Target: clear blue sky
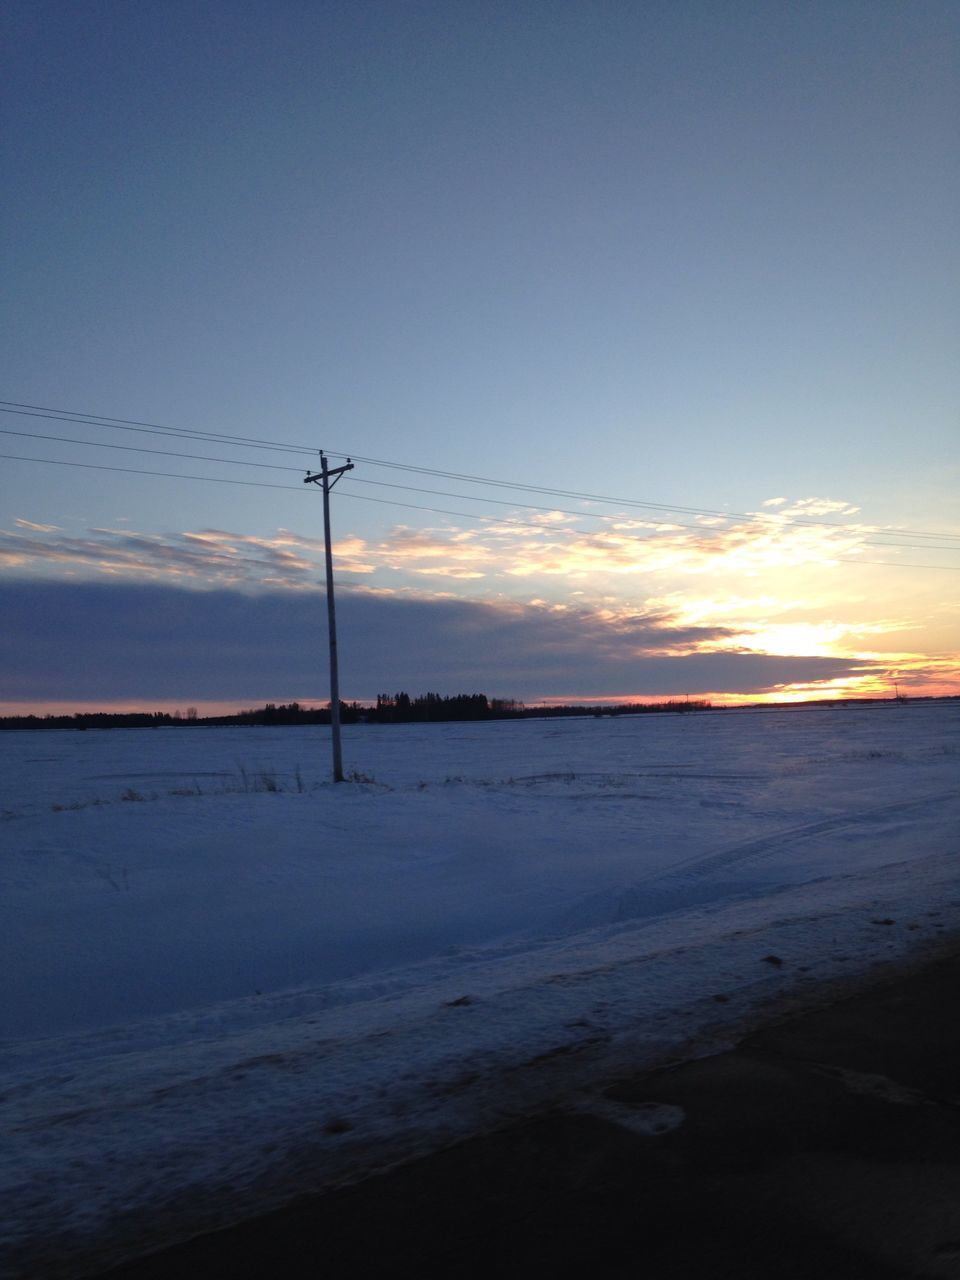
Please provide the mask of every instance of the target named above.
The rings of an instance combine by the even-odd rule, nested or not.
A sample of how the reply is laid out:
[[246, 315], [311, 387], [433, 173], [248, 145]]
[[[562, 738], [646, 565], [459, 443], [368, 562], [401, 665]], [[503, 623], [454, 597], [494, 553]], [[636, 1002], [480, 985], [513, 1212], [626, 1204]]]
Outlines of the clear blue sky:
[[[960, 5], [945, 2], [677, 3], [60, 3], [8, 0], [3, 110], [5, 340], [0, 358], [0, 398], [334, 449], [437, 468], [718, 510], [756, 511], [767, 498], [829, 499], [859, 507], [864, 521], [955, 532], [958, 480]], [[316, 537], [319, 508], [301, 495], [3, 462], [2, 517], [55, 526], [66, 538], [121, 524], [158, 538], [211, 528], [264, 537], [282, 527]], [[394, 551], [394, 524], [437, 526], [438, 516], [341, 501], [337, 530]], [[0, 436], [0, 453], [196, 472], [190, 464]], [[514, 596], [535, 574], [461, 579], [458, 594]], [[918, 618], [956, 594], [956, 574], [942, 572], [913, 610]], [[627, 606], [649, 608], [682, 588], [633, 580]], [[68, 434], [63, 425], [0, 415], [3, 428]], [[164, 448], [165, 442], [76, 429], [76, 437]], [[67, 561], [48, 557], [14, 569], [48, 577]], [[563, 598], [557, 574], [525, 597]], [[948, 649], [948, 624], [938, 614], [936, 652]], [[926, 563], [959, 565], [956, 554], [929, 551]], [[421, 567], [403, 583], [438, 588]], [[397, 479], [367, 466], [356, 478]]]

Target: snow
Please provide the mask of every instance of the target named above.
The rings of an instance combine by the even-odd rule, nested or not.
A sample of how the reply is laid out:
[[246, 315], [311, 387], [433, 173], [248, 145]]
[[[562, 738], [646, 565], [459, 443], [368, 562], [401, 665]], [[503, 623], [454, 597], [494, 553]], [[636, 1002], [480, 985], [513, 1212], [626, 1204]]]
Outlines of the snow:
[[[12, 1275], [72, 1276], [349, 1178], [563, 1100], [612, 1115], [591, 1089], [617, 1072], [712, 1050], [827, 983], [924, 954], [960, 922], [960, 704], [945, 702], [612, 718], [345, 728], [345, 768], [368, 781], [330, 785], [328, 729], [197, 728], [0, 734], [0, 886], [2, 989], [0, 1239]], [[621, 1121], [649, 1133], [683, 1120], [623, 1116]]]

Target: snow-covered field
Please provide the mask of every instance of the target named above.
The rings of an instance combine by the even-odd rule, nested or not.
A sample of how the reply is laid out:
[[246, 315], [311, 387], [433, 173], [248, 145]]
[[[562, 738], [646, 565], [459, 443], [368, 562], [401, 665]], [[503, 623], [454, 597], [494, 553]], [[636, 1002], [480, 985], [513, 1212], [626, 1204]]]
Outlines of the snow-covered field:
[[564, 1096], [592, 1108], [591, 1084], [617, 1071], [719, 1046], [763, 1014], [809, 996], [815, 986], [920, 954], [960, 923], [960, 702], [476, 724], [347, 727], [345, 766], [364, 782], [330, 785], [327, 729], [208, 728], [0, 734], [0, 964], [3, 970], [0, 1069], [0, 1240], [13, 1275], [70, 1276], [454, 1139]]

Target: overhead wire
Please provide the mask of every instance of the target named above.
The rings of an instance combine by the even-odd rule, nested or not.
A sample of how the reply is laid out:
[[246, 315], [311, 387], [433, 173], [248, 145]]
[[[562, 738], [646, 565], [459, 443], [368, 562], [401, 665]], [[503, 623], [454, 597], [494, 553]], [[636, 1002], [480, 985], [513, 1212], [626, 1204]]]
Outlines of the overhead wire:
[[[331, 457], [348, 458], [370, 465], [497, 488], [647, 510], [697, 515], [725, 519], [757, 519], [757, 514], [652, 502], [550, 487], [419, 466], [334, 450], [327, 450]], [[0, 400], [0, 411], [38, 417], [51, 416], [63, 421], [98, 427], [136, 430], [217, 442], [230, 445], [317, 456], [320, 451], [311, 446], [267, 441], [256, 438], [167, 426], [161, 424], [51, 408], [20, 402]], [[928, 530], [911, 530], [889, 526], [868, 525], [864, 531], [879, 535], [907, 537], [914, 539], [939, 538], [960, 541], [960, 535]], [[838, 521], [808, 518], [800, 516], [779, 517], [779, 522], [803, 526], [845, 529], [850, 527]]]
[[[184, 473], [172, 473], [147, 469], [120, 467], [55, 459], [48, 459], [0, 453], [0, 459], [118, 473], [152, 476], [296, 492], [308, 492], [299, 486], [277, 484], [261, 481], [247, 481], [223, 477], [193, 475]], [[489, 524], [532, 529], [542, 534], [548, 529], [544, 524], [520, 521], [508, 518], [459, 511], [390, 499], [377, 498], [345, 491], [341, 496], [350, 500], [379, 504], [480, 521]], [[919, 564], [868, 560], [857, 557], [824, 555], [824, 559], [832, 563], [836, 562], [902, 568], [943, 570], [960, 572], [960, 566]], [[711, 531], [698, 526], [681, 526], [706, 534]], [[654, 541], [654, 534], [645, 538], [637, 537], [638, 542]]]
[[80, 445], [88, 447], [145, 453], [155, 456], [165, 456], [274, 470], [285, 471], [300, 471], [302, 468], [237, 459], [221, 458], [167, 450], [152, 449], [142, 446], [119, 445], [106, 442], [79, 440], [74, 438], [33, 432], [21, 432], [0, 427], [0, 434], [25, 438]]
[[[278, 471], [295, 472], [298, 468], [243, 459], [235, 459], [95, 441], [81, 440], [70, 437], [0, 428], [0, 434], [119, 451], [144, 453], [154, 456], [171, 457]], [[347, 483], [396, 489], [402, 491], [497, 505], [511, 508], [561, 514], [575, 517], [611, 521], [619, 519], [617, 515], [597, 512], [577, 511], [567, 508], [494, 498], [487, 495], [471, 495], [346, 475]], [[913, 549], [915, 544], [886, 540], [881, 542], [862, 537], [862, 545]], [[670, 519], [658, 523], [705, 533], [710, 532], [705, 526]], [[923, 550], [956, 551], [960, 548], [938, 544], [924, 544]], [[749, 519], [769, 520], [772, 532], [783, 525], [774, 516], [755, 516]], [[847, 526], [835, 526], [856, 535], [859, 531]]]
[[261, 481], [247, 481], [236, 479], [211, 476], [201, 476], [182, 473], [173, 473], [136, 468], [120, 467], [63, 460], [38, 458], [0, 453], [0, 458], [8, 460], [27, 461], [41, 464], [110, 472], [152, 476], [166, 478], [204, 481], [213, 483], [286, 490], [290, 492], [304, 492], [299, 486], [272, 484]]
[[316, 456], [319, 451], [315, 446], [299, 445], [285, 445], [261, 439], [202, 431], [197, 429], [174, 427], [145, 421], [114, 418], [68, 410], [0, 400], [0, 411], [20, 416], [51, 417], [68, 422], [119, 429], [138, 429], [145, 432], [208, 439], [224, 443], [234, 443], [238, 446], [269, 449], [274, 451], [306, 453]]
[[[331, 457], [346, 458], [363, 463], [467, 482], [579, 500], [649, 510], [698, 515], [729, 520], [740, 519], [752, 520], [763, 514], [690, 507], [677, 504], [663, 504], [570, 490], [525, 484], [520, 482], [496, 480], [463, 473], [444, 471], [391, 462], [333, 450], [325, 450]], [[939, 532], [906, 530], [891, 526], [868, 525], [868, 531], [879, 534], [888, 533], [920, 538], [943, 537], [960, 539], [960, 535]], [[803, 517], [780, 517], [782, 523], [813, 527], [844, 529], [850, 527], [838, 521], [809, 519]]]
[[[618, 515], [578, 511], [566, 508], [494, 499], [485, 495], [481, 497], [372, 480], [351, 475], [343, 477], [346, 483], [372, 485], [410, 492], [490, 503], [498, 505], [572, 516], [578, 518], [592, 518], [610, 521], [621, 519]], [[659, 526], [687, 529], [704, 534], [710, 534], [710, 527], [673, 520], [656, 521]], [[862, 545], [882, 547], [900, 547], [908, 549], [921, 549], [910, 543], [888, 541], [880, 542], [862, 538]], [[922, 550], [933, 550], [960, 551], [960, 547], [924, 544]], [[772, 518], [768, 527], [772, 533], [783, 527]], [[845, 526], [838, 526], [837, 530], [859, 535], [858, 530]], [[754, 523], [758, 516], [744, 517]]]

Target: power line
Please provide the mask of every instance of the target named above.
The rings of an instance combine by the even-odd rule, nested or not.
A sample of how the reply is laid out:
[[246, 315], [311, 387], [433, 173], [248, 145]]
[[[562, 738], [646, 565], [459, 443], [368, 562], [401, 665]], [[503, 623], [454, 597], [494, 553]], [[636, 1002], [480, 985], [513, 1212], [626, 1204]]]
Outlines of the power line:
[[[606, 520], [617, 520], [619, 516], [590, 512], [574, 511], [569, 509], [521, 502], [513, 502], [489, 497], [485, 495], [476, 497], [469, 495], [354, 477], [348, 477], [346, 483], [374, 485], [410, 492], [468, 500], [516, 508], [568, 515], [576, 517]], [[882, 547], [902, 547], [908, 549], [920, 549], [913, 544], [888, 541], [880, 542], [862, 538], [862, 545]], [[709, 526], [698, 525], [671, 520], [665, 522], [673, 528], [681, 528], [709, 535]], [[956, 552], [960, 547], [924, 544], [922, 550], [944, 550]], [[836, 525], [837, 530], [858, 535], [858, 531], [847, 526]], [[782, 530], [783, 526], [773, 523], [769, 527], [772, 532]], [[747, 520], [754, 522], [757, 518], [746, 516]]]
[[117, 445], [106, 442], [80, 440], [73, 438], [33, 432], [24, 432], [0, 428], [0, 434], [26, 438], [72, 444], [101, 449], [107, 449], [145, 453], [152, 455], [207, 461], [232, 465], [293, 472], [300, 472], [302, 468], [237, 459], [221, 458], [166, 450], [152, 449], [142, 446]]
[[[493, 479], [470, 474], [447, 471], [353, 454], [356, 460], [370, 465], [498, 488], [639, 509], [715, 517], [727, 520], [763, 518], [763, 513], [745, 513], [658, 503]], [[19, 402], [0, 400], [0, 412], [20, 413], [26, 416], [47, 416], [68, 415], [58, 420], [106, 428], [133, 429], [166, 435], [175, 435], [244, 447], [317, 455], [320, 451], [304, 444], [286, 444], [224, 433], [212, 433], [195, 429], [171, 427], [160, 424], [51, 408]], [[869, 525], [862, 532], [884, 535], [895, 535], [917, 539], [940, 538], [960, 541], [960, 534]], [[846, 529], [850, 527], [840, 522], [799, 517], [778, 517], [772, 512], [770, 518], [780, 524]], [[326, 450], [331, 456], [346, 457], [344, 452]]]
[[[267, 482], [247, 481], [221, 477], [205, 476], [94, 464], [88, 464], [14, 455], [0, 454], [1, 459], [26, 461], [47, 465], [92, 469], [114, 473], [156, 476], [163, 478], [183, 479], [282, 490], [299, 493], [305, 492], [297, 486], [271, 484]], [[346, 499], [452, 516], [541, 532], [546, 528], [541, 524], [475, 513], [459, 512], [442, 508], [345, 492], [341, 496]], [[636, 541], [647, 541], [638, 537]]]
[[[0, 434], [25, 438], [80, 445], [86, 447], [138, 452], [156, 456], [170, 457], [289, 472], [297, 472], [298, 468], [246, 460], [216, 457], [182, 452], [83, 440], [34, 432], [24, 432], [0, 428]], [[618, 520], [618, 516], [595, 512], [574, 511], [566, 508], [492, 498], [486, 495], [478, 496], [347, 476], [347, 483], [363, 484], [409, 492], [492, 504], [512, 508], [562, 514], [580, 519], [584, 518], [607, 521]], [[887, 540], [882, 542], [861, 538], [862, 545], [911, 549], [915, 544]], [[670, 527], [687, 529], [709, 535], [709, 528], [671, 519]], [[958, 551], [960, 547], [925, 543], [923, 550]], [[855, 535], [857, 531], [845, 526], [836, 526]], [[770, 527], [773, 532], [782, 527], [773, 522]]]
[[[2, 459], [120, 473], [154, 476], [158, 477], [283, 490], [291, 492], [304, 492], [300, 487], [257, 481], [247, 481], [221, 477], [204, 476], [93, 464], [88, 464], [14, 455], [0, 454]], [[489, 524], [530, 529], [542, 534], [550, 531], [544, 525], [429, 506], [345, 492], [341, 495], [349, 500], [392, 506], [484, 522]], [[866, 560], [858, 558], [825, 555], [827, 561], [865, 565], [904, 568], [942, 570], [960, 572], [960, 566], [920, 564]], [[637, 542], [650, 542], [655, 540], [655, 534], [647, 537], [634, 537]], [[709, 536], [710, 530], [692, 526], [686, 526]]]
[[[353, 454], [352, 458], [368, 464], [467, 482], [586, 501], [594, 501], [624, 507], [634, 507], [649, 510], [718, 517], [727, 520], [764, 518], [764, 513], [748, 513], [689, 507], [676, 504], [659, 504], [639, 500], [491, 479], [468, 474], [444, 471], [391, 462]], [[880, 534], [888, 533], [920, 538], [943, 537], [960, 539], [960, 535], [939, 532], [906, 530], [891, 526], [868, 525], [864, 531]], [[801, 517], [779, 517], [770, 512], [769, 518], [784, 524], [842, 529], [849, 529], [848, 525], [835, 521], [808, 519]], [[346, 457], [345, 453], [329, 450], [331, 456]]]
[[[299, 487], [258, 481], [247, 481], [229, 478], [164, 472], [146, 469], [111, 466], [14, 455], [0, 454], [0, 458], [38, 463], [42, 465], [52, 465], [130, 474], [199, 481], [283, 490], [298, 493], [306, 492]], [[352, 500], [404, 508], [517, 527], [543, 532], [544, 525], [475, 513], [458, 512], [447, 509], [344, 492], [342, 497]]]
[[259, 481], [249, 481], [209, 476], [200, 476], [181, 473], [172, 473], [144, 469], [109, 466], [102, 464], [94, 464], [28, 457], [17, 455], [0, 454], [2, 459], [25, 461], [43, 464], [97, 470], [110, 472], [154, 476], [165, 478], [183, 479], [216, 483], [275, 489], [282, 489], [292, 492], [304, 492], [296, 486], [275, 484]]
[[307, 453], [317, 457], [319, 451], [316, 447], [304, 445], [286, 445], [260, 439], [170, 426], [137, 420], [109, 417], [75, 411], [0, 400], [0, 406], [3, 412], [17, 413], [21, 416], [55, 417], [60, 420], [88, 425], [121, 429], [136, 428], [147, 432], [209, 439], [223, 443], [231, 442], [248, 447], [265, 448], [275, 451]]

